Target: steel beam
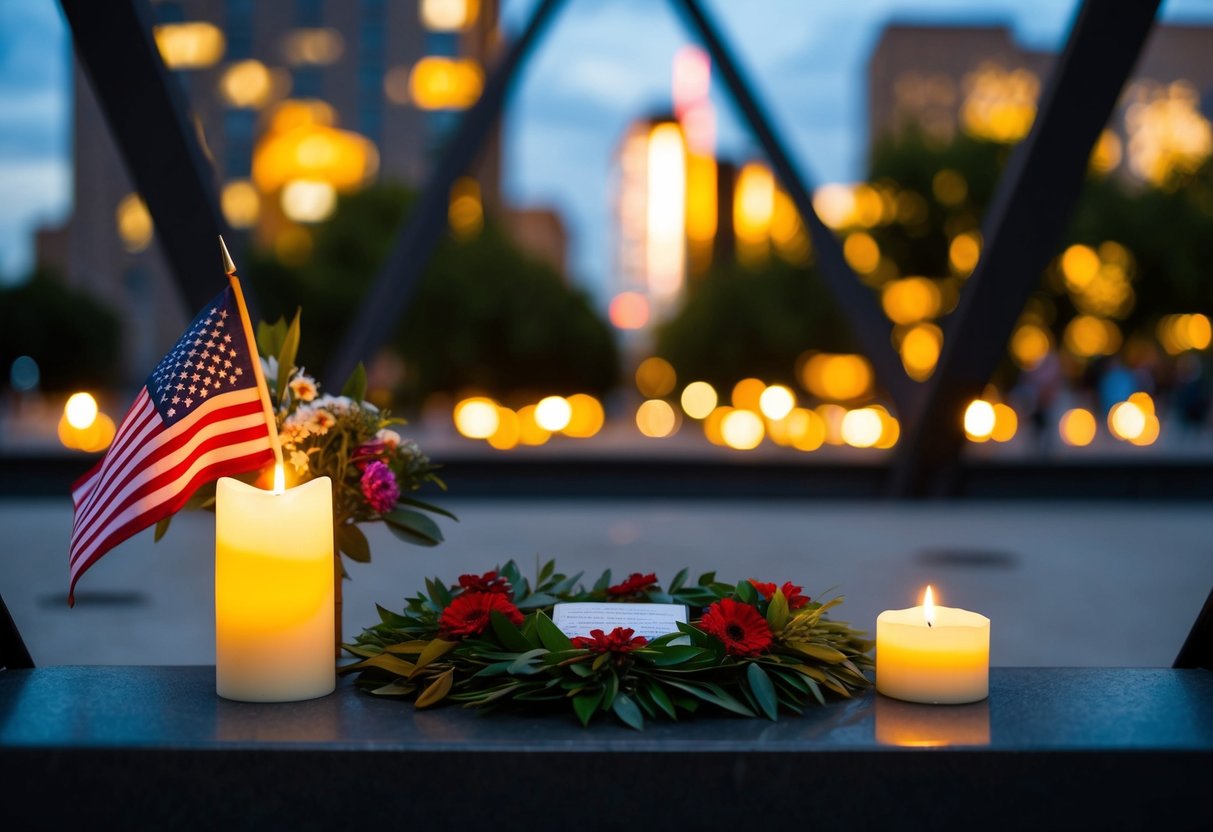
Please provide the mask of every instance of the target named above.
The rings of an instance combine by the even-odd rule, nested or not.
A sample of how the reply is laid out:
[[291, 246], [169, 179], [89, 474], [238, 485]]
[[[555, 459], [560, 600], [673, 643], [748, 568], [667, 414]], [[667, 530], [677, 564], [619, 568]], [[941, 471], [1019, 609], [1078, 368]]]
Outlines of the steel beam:
[[767, 155], [776, 175], [793, 200], [810, 234], [819, 271], [865, 354], [872, 363], [877, 381], [901, 411], [907, 409], [915, 389], [891, 343], [891, 325], [883, 314], [873, 292], [862, 283], [847, 263], [837, 237], [822, 221], [814, 209], [807, 181], [781, 140], [771, 119], [753, 92], [740, 63], [736, 60], [717, 27], [698, 0], [676, 0], [692, 27], [697, 32], [718, 68], [735, 102]]
[[465, 113], [454, 133], [447, 142], [438, 163], [430, 174], [395, 246], [364, 298], [361, 306], [327, 367], [325, 378], [327, 384], [337, 390], [359, 361], [388, 340], [438, 243], [447, 228], [449, 192], [455, 180], [469, 169], [499, 117], [507, 93], [514, 76], [563, 0], [543, 0], [533, 13], [522, 33], [492, 72], [477, 102]]
[[213, 168], [204, 153], [189, 115], [190, 110], [183, 90], [162, 61], [152, 34], [152, 15], [146, 0], [59, 0], [72, 31], [75, 50], [132, 179], [153, 218], [156, 236], [191, 314], [210, 300], [223, 283], [214, 241], [219, 234], [234, 239], [219, 210]]
[[1015, 150], [1002, 177], [983, 226], [984, 248], [977, 266], [963, 290], [957, 310], [945, 321], [943, 351], [923, 397], [903, 417], [904, 429], [888, 490], [896, 496], [943, 496], [953, 491], [958, 460], [965, 441], [962, 421], [965, 404], [979, 395], [1004, 355], [1015, 324], [1055, 250], [1082, 187], [1091, 150], [1109, 118], [1150, 31], [1158, 5], [1157, 0], [1085, 0], [1044, 92], [1030, 135]]

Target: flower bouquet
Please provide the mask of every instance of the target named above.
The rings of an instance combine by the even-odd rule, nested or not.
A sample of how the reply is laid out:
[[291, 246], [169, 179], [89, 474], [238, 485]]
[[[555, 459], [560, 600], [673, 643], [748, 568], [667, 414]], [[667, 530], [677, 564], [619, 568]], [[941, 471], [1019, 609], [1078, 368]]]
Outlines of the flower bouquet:
[[[690, 586], [685, 568], [663, 590], [654, 574], [635, 573], [614, 585], [609, 569], [588, 590], [580, 584], [581, 574], [570, 577], [557, 573], [554, 561], [543, 566], [533, 586], [512, 563], [482, 575], [463, 575], [454, 587], [433, 579], [398, 613], [379, 607], [380, 621], [344, 647], [361, 660], [339, 670], [358, 673], [356, 684], [371, 694], [409, 699], [420, 709], [448, 700], [480, 711], [508, 707], [544, 710], [571, 708], [583, 726], [605, 712], [640, 731], [648, 719], [678, 719], [701, 709], [776, 720], [780, 712], [801, 713], [810, 700], [824, 705], [828, 695], [846, 698], [869, 685], [871, 641], [845, 623], [831, 620], [826, 613], [843, 601], [840, 596], [823, 603], [803, 595], [801, 586], [744, 580], [735, 585], [719, 582], [711, 572]], [[683, 604], [702, 613], [674, 632], [649, 640], [623, 627], [568, 636], [551, 621], [555, 603], [585, 601]]]

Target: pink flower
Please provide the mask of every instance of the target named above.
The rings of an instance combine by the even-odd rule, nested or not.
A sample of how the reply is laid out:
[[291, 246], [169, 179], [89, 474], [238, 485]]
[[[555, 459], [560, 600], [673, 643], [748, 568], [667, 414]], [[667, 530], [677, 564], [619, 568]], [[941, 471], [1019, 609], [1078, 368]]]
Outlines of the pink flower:
[[388, 513], [394, 508], [400, 493], [399, 486], [391, 469], [384, 463], [380, 461], [374, 461], [367, 465], [360, 480], [361, 490], [368, 504], [376, 511], [382, 514]]
[[371, 462], [381, 459], [386, 453], [388, 449], [386, 443], [379, 439], [373, 439], [357, 446], [350, 460], [361, 470], [365, 471]]

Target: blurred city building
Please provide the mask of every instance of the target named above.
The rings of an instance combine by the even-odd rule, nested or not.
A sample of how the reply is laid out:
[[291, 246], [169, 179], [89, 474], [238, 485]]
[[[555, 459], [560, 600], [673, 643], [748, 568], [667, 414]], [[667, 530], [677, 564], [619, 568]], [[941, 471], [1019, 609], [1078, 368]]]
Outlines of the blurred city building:
[[[271, 251], [288, 264], [298, 263], [311, 252], [311, 227], [332, 215], [338, 196], [380, 179], [419, 186], [439, 148], [461, 113], [479, 98], [485, 70], [498, 49], [497, 0], [358, 0], [183, 0], [153, 4], [156, 43], [166, 64], [184, 88], [204, 152], [211, 163], [226, 220], [254, 246]], [[62, 229], [45, 229], [38, 235], [38, 262], [61, 270], [70, 284], [88, 290], [120, 313], [124, 320], [124, 364], [131, 378], [140, 377], [184, 324], [183, 308], [158, 247], [152, 220], [131, 182], [88, 81], [77, 64], [74, 75], [74, 214]], [[567, 243], [562, 221], [543, 208], [513, 212], [500, 198], [500, 135], [494, 130], [470, 175], [458, 183], [451, 196], [451, 227], [457, 237], [479, 232], [485, 211], [498, 216], [529, 253], [564, 273]]]
[[[948, 142], [959, 130], [980, 138], [1012, 144], [1026, 136], [1035, 117], [1037, 101], [1056, 55], [1020, 46], [1007, 26], [943, 26], [892, 23], [883, 30], [868, 66], [868, 132], [870, 144], [915, 125], [930, 137]], [[1175, 167], [1195, 169], [1213, 150], [1209, 121], [1213, 114], [1213, 26], [1156, 25], [1096, 151], [1092, 163], [1102, 171], [1161, 185]]]

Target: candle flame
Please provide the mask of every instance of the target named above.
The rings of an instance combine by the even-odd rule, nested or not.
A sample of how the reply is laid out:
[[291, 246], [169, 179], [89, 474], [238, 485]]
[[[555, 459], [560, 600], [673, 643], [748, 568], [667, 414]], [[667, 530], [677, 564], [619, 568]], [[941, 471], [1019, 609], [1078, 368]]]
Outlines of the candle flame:
[[285, 485], [284, 466], [280, 464], [275, 465], [274, 481], [272, 493], [276, 495], [284, 494], [285, 490]]
[[924, 592], [923, 607], [923, 611], [924, 619], [928, 627], [933, 627], [936, 611], [932, 588], [929, 584]]

